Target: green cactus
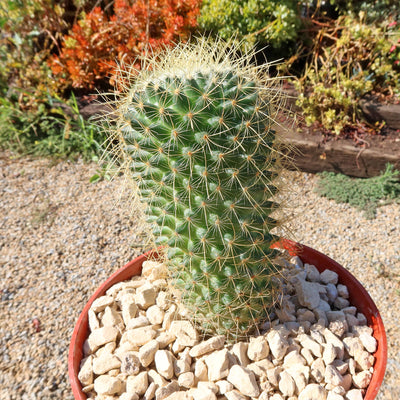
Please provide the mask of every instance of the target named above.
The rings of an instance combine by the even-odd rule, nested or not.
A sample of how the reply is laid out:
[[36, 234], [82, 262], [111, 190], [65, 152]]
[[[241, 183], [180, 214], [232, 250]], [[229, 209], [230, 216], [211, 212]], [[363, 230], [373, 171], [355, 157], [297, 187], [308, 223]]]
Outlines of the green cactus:
[[267, 74], [266, 66], [256, 68], [250, 63], [251, 55], [240, 58], [234, 57], [235, 49], [229, 52], [229, 44], [215, 43], [200, 40], [195, 44], [179, 45], [150, 60], [132, 83], [118, 104], [118, 131], [122, 151], [139, 189], [141, 200], [147, 203], [147, 218], [153, 225], [157, 245], [166, 246], [172, 284], [180, 290], [182, 302], [205, 332], [216, 332], [234, 340], [247, 335], [261, 320], [267, 318], [267, 310], [275, 300], [276, 288], [273, 277], [279, 271], [274, 261], [277, 252], [269, 247], [277, 239], [270, 231], [280, 223], [270, 215], [280, 207], [271, 198], [279, 192], [276, 182], [279, 169], [280, 152], [276, 147], [276, 137], [272, 127], [277, 106], [280, 100], [279, 91]]

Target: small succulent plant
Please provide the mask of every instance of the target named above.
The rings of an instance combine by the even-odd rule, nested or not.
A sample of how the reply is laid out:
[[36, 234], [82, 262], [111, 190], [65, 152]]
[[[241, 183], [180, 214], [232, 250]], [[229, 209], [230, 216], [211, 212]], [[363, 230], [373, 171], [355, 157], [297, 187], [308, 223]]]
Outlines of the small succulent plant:
[[165, 247], [172, 285], [180, 291], [182, 302], [205, 332], [216, 332], [234, 340], [247, 335], [261, 320], [267, 318], [267, 310], [273, 304], [277, 290], [273, 277], [280, 271], [274, 260], [277, 254], [270, 246], [277, 238], [270, 232], [281, 223], [271, 215], [281, 206], [272, 199], [280, 191], [276, 179], [279, 175], [281, 154], [273, 127], [281, 99], [279, 88], [268, 74], [268, 64], [256, 68], [251, 62], [253, 54], [237, 57], [237, 48], [232, 48], [232, 44], [199, 39], [193, 44], [181, 44], [147, 60], [140, 72], [131, 79], [117, 104], [117, 132], [121, 153], [138, 188], [141, 200], [147, 204], [148, 221], [153, 225], [157, 245]]

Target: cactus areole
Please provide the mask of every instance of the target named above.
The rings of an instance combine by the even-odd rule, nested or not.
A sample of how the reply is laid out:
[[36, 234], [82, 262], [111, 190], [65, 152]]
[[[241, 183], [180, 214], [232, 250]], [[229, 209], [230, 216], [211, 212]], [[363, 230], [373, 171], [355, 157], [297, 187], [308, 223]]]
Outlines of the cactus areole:
[[280, 153], [276, 147], [275, 133], [272, 127], [280, 92], [268, 77], [265, 67], [254, 67], [250, 62], [250, 56], [235, 58], [228, 45], [199, 40], [197, 44], [181, 45], [149, 60], [118, 103], [118, 133], [122, 153], [137, 184], [141, 198], [147, 205], [148, 220], [153, 224], [156, 244], [166, 246], [172, 284], [180, 290], [182, 302], [205, 332], [224, 334], [232, 340], [245, 336], [261, 321], [267, 318], [267, 311], [274, 301], [276, 289], [273, 278], [279, 268], [273, 262], [277, 252], [269, 247], [276, 239], [271, 232], [279, 223], [271, 214], [280, 206], [270, 199], [279, 192], [276, 180], [278, 174]]

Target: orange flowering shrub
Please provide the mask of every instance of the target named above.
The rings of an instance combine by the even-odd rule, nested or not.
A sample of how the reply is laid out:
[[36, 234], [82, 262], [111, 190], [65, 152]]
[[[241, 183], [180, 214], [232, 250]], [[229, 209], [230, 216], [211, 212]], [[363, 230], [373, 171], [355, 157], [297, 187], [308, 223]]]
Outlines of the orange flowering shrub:
[[140, 55], [144, 54], [147, 48], [154, 51], [163, 46], [170, 45], [178, 39], [185, 40], [188, 36], [192, 28], [196, 26], [201, 0], [137, 0], [133, 2], [128, 0], [115, 0], [113, 13], [110, 17], [99, 7], [95, 8], [75, 24], [69, 34], [64, 37], [60, 54], [52, 57], [49, 62], [54, 75], [65, 84], [78, 88], [87, 88], [92, 89], [98, 81], [112, 76], [118, 64], [130, 64]]

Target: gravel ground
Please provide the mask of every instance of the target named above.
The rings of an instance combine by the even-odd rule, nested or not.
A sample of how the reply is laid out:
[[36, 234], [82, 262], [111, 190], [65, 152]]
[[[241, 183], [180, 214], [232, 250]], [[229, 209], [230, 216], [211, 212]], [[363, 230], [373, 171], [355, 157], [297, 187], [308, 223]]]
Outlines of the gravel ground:
[[[67, 373], [67, 357], [69, 341], [76, 320], [85, 302], [99, 285], [113, 272], [144, 250], [144, 237], [138, 228], [138, 214], [130, 216], [126, 194], [117, 203], [123, 178], [91, 184], [88, 179], [96, 172], [97, 165], [65, 162], [55, 164], [48, 160], [14, 159], [7, 153], [0, 153], [0, 400], [57, 399], [72, 400]], [[327, 254], [349, 269], [365, 286], [380, 309], [388, 335], [389, 358], [386, 376], [378, 400], [400, 399], [400, 308], [396, 306], [400, 295], [400, 205], [387, 205], [379, 209], [375, 220], [366, 220], [359, 211], [319, 197], [313, 192], [316, 176], [300, 173], [287, 173], [297, 192], [292, 202], [297, 207], [291, 211], [298, 216], [292, 223], [292, 237]]]

